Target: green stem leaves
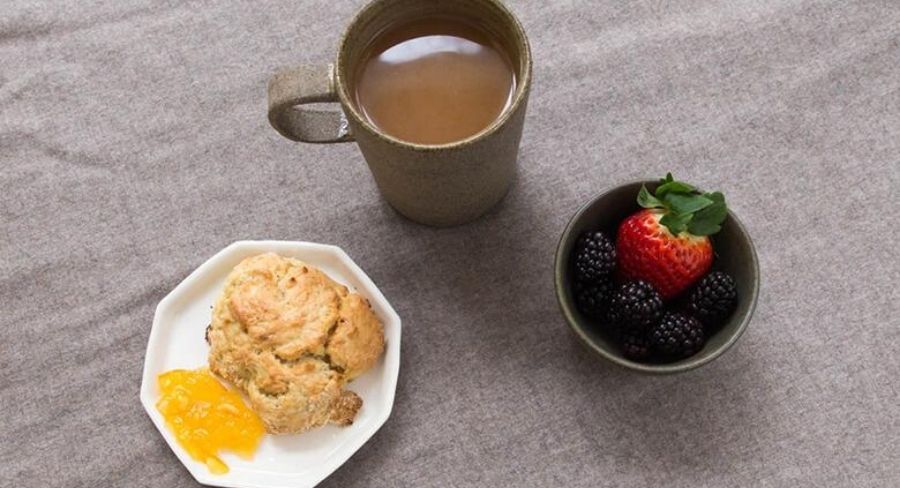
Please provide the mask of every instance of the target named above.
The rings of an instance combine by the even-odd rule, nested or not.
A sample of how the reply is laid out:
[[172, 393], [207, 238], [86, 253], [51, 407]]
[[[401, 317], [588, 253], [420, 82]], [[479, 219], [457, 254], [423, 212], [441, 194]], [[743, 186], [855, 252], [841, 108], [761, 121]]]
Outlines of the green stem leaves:
[[694, 186], [675, 180], [670, 173], [662, 179], [654, 195], [643, 185], [637, 197], [637, 202], [641, 207], [650, 209], [655, 208], [663, 209], [665, 213], [660, 220], [661, 224], [667, 227], [672, 234], [677, 235], [685, 231], [698, 236], [705, 236], [715, 234], [721, 230], [721, 225], [727, 216], [727, 207], [723, 193], [718, 192], [708, 193], [700, 193]]

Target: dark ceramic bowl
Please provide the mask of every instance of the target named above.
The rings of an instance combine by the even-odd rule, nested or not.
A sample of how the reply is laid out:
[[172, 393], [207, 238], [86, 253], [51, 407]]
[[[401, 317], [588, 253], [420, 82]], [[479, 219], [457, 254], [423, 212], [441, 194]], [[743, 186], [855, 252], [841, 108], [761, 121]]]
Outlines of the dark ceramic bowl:
[[633, 361], [624, 357], [618, 346], [599, 324], [580, 313], [575, 306], [572, 283], [571, 256], [575, 242], [583, 232], [591, 230], [603, 230], [614, 238], [619, 223], [625, 218], [640, 209], [635, 200], [642, 184], [646, 184], [649, 190], [654, 191], [657, 185], [656, 181], [630, 183], [613, 188], [592, 199], [575, 214], [564, 231], [558, 246], [555, 259], [555, 282], [557, 298], [562, 312], [569, 326], [586, 346], [602, 358], [629, 369], [650, 374], [670, 374], [694, 369], [710, 362], [720, 356], [735, 343], [745, 330], [756, 305], [760, 280], [757, 257], [751, 240], [746, 230], [735, 215], [730, 211], [720, 232], [712, 236], [715, 258], [713, 269], [725, 271], [734, 277], [738, 290], [738, 306], [725, 324], [709, 338], [703, 349], [691, 357], [671, 363], [649, 363]]

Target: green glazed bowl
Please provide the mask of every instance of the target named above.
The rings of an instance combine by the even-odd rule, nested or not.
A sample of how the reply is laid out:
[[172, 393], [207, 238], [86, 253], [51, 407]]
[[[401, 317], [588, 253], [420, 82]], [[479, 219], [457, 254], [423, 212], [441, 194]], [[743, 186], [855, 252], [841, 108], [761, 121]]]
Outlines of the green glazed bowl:
[[622, 185], [608, 190], [593, 199], [581, 208], [570, 221], [562, 234], [555, 257], [555, 283], [557, 299], [563, 315], [571, 329], [585, 345], [599, 356], [622, 367], [647, 374], [669, 374], [687, 371], [708, 363], [720, 356], [734, 344], [746, 329], [756, 305], [760, 281], [758, 262], [755, 250], [747, 231], [731, 210], [719, 233], [712, 236], [715, 258], [713, 269], [725, 271], [735, 278], [738, 290], [738, 305], [728, 321], [708, 339], [703, 349], [691, 357], [671, 363], [647, 363], [628, 360], [603, 327], [580, 313], [575, 306], [572, 282], [571, 258], [572, 250], [579, 236], [586, 231], [603, 230], [614, 239], [619, 223], [628, 216], [640, 209], [635, 200], [642, 184], [646, 184], [649, 190], [654, 191], [658, 183], [654, 181], [640, 181]]

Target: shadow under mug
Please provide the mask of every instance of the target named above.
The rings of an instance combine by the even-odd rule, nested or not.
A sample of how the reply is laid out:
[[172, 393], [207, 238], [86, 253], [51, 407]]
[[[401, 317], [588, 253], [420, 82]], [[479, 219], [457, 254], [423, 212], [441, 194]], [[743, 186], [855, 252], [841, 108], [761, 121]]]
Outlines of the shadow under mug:
[[[437, 2], [414, 0], [377, 0], [362, 8], [342, 35], [335, 63], [322, 66], [302, 66], [281, 70], [271, 78], [268, 88], [268, 115], [271, 125], [286, 138], [296, 141], [315, 143], [356, 142], [369, 166], [377, 185], [387, 202], [401, 214], [417, 222], [438, 226], [458, 225], [476, 219], [500, 201], [508, 191], [516, 172], [516, 162], [531, 81], [531, 53], [524, 30], [513, 14], [497, 0], [444, 0]], [[365, 118], [355, 104], [354, 78], [372, 40], [389, 26], [430, 17], [447, 15], [474, 21], [497, 39], [510, 57], [516, 77], [516, 90], [511, 102], [501, 115], [482, 131], [465, 139], [442, 145], [421, 145], [400, 140], [381, 131]], [[323, 110], [303, 105], [339, 101], [341, 110]]]

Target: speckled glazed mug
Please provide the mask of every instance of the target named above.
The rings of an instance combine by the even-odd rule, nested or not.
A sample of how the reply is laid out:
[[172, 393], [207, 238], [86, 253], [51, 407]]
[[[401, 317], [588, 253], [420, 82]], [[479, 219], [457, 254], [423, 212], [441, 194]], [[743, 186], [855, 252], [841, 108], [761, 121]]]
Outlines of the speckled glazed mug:
[[[310, 143], [357, 142], [378, 186], [388, 203], [400, 213], [417, 222], [438, 226], [458, 225], [476, 219], [500, 201], [508, 191], [516, 172], [516, 162], [531, 82], [531, 53], [524, 30], [512, 13], [497, 0], [377, 0], [362, 8], [342, 35], [335, 64], [317, 66], [300, 66], [279, 71], [270, 80], [268, 88], [268, 118], [273, 127], [288, 139]], [[462, 140], [440, 145], [422, 145], [402, 141], [383, 132], [362, 116], [354, 97], [354, 77], [371, 41], [386, 28], [395, 24], [438, 15], [448, 15], [472, 19], [496, 37], [512, 60], [517, 86], [511, 102], [504, 112], [481, 132]], [[339, 102], [340, 110], [323, 110], [309, 105], [324, 102]]]

